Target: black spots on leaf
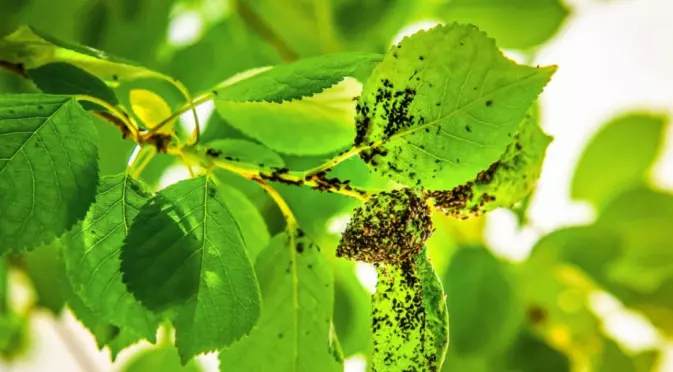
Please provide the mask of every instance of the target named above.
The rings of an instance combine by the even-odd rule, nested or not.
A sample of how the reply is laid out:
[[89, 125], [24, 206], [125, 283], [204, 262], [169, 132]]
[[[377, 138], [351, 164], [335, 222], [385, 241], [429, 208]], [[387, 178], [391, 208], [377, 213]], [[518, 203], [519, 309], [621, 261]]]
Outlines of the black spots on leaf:
[[395, 59], [397, 59], [398, 58], [398, 54], [395, 52], [392, 53], [392, 54]]
[[279, 339], [282, 339], [284, 337], [283, 333], [279, 333], [278, 336]]
[[521, 144], [517, 141], [515, 144], [515, 146], [516, 150], [521, 151], [523, 150], [523, 148]]
[[300, 254], [304, 252], [304, 243], [302, 242], [297, 242], [296, 247], [296, 252]]
[[206, 154], [209, 156], [216, 158], [222, 155], [222, 151], [211, 148], [207, 148], [206, 150]]
[[213, 90], [212, 89], [211, 93], [214, 94], [212, 95], [217, 97], [219, 93], [215, 90]]
[[424, 60], [424, 58], [421, 54], [421, 56], [419, 56], [419, 60], [422, 61]]
[[36, 107], [40, 110], [44, 109], [44, 106], [43, 105], [39, 105]]
[[487, 100], [485, 103], [486, 107], [492, 107], [493, 103], [493, 100]]
[[471, 127], [468, 125], [465, 126], [465, 131], [471, 133], [472, 131]]
[[435, 106], [440, 107], [441, 106], [441, 102], [436, 102]]
[[112, 80], [114, 81], [118, 81], [119, 80], [119, 76], [117, 74], [113, 74], [112, 76]]
[[464, 46], [464, 42], [460, 42], [460, 46]]
[[337, 256], [372, 263], [398, 263], [411, 259], [417, 255], [433, 231], [429, 208], [421, 194], [410, 189], [403, 189], [378, 194], [356, 210], [337, 248]]

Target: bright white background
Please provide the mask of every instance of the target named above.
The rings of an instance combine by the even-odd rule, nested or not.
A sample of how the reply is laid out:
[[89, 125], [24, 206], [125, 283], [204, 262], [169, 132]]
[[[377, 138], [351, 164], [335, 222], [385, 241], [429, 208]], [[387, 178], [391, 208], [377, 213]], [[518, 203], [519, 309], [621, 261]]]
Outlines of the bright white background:
[[[487, 228], [488, 239], [496, 252], [513, 260], [520, 260], [526, 255], [540, 234], [563, 226], [590, 221], [593, 217], [590, 208], [569, 200], [570, 176], [581, 151], [592, 134], [608, 119], [632, 109], [645, 109], [673, 116], [673, 0], [565, 0], [575, 9], [557, 36], [539, 52], [535, 64], [559, 64], [559, 70], [542, 97], [543, 128], [555, 138], [549, 150], [537, 193], [529, 212], [534, 228], [516, 232], [513, 217], [506, 211], [495, 211], [489, 217]], [[97, 351], [92, 337], [68, 314], [56, 323], [45, 313], [36, 317], [32, 325], [34, 349], [27, 359], [9, 366], [0, 364], [0, 371], [82, 371], [58, 335], [64, 332], [72, 335], [75, 345], [93, 364], [92, 369], [85, 372], [113, 371], [107, 351]], [[595, 306], [598, 313], [604, 315], [607, 329], [630, 347], [636, 349], [652, 344], [658, 337], [641, 318], [622, 313], [619, 305], [610, 299], [598, 298]], [[673, 131], [668, 130], [668, 146], [654, 171], [653, 178], [660, 186], [673, 190]], [[217, 362], [210, 356], [201, 359], [207, 370], [217, 370]], [[673, 371], [673, 353], [669, 353], [660, 371]], [[361, 363], [354, 359], [346, 364], [349, 371], [360, 370]], [[127, 359], [133, 352], [123, 352], [120, 359]]]

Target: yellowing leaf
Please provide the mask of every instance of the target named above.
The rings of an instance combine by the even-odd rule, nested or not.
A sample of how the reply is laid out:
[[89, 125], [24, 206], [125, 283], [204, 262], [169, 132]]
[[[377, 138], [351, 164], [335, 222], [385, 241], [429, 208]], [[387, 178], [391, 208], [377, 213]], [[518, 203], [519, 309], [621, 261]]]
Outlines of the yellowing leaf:
[[[170, 116], [172, 112], [169, 106], [162, 97], [151, 91], [143, 89], [134, 89], [130, 91], [130, 99], [131, 107], [134, 113], [147, 128], [152, 128]], [[163, 126], [159, 131], [159, 133], [171, 133], [173, 129], [173, 125], [176, 120], [171, 120], [171, 122]]]

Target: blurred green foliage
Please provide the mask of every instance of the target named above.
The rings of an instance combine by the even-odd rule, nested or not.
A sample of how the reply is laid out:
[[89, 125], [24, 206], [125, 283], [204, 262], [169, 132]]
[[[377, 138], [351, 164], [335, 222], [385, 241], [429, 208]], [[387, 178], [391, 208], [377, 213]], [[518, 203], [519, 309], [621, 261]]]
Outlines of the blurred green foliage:
[[[609, 293], [628, 309], [644, 315], [663, 335], [673, 335], [673, 253], [670, 229], [673, 224], [673, 194], [653, 187], [648, 173], [660, 150], [669, 119], [663, 115], [637, 112], [611, 119], [589, 142], [580, 159], [572, 181], [572, 198], [590, 203], [598, 211], [594, 224], [565, 228], [542, 237], [525, 261], [513, 264], [491, 253], [483, 241], [483, 219], [466, 223], [438, 216], [435, 234], [428, 243], [433, 261], [443, 281], [450, 318], [450, 343], [443, 371], [518, 371], [525, 372], [602, 371], [647, 372], [658, 363], [659, 351], [630, 352], [604, 332], [603, 320], [590, 303], [595, 293]], [[179, 78], [194, 93], [207, 91], [238, 73], [254, 68], [335, 52], [385, 53], [400, 30], [421, 21], [473, 23], [490, 34], [500, 46], [531, 54], [555, 34], [571, 11], [559, 0], [314, 0], [250, 0], [246, 1], [176, 0], [0, 0], [0, 34], [6, 35], [25, 23], [58, 38], [81, 43]], [[338, 114], [334, 108], [301, 103], [284, 107], [271, 103], [258, 103], [265, 108], [263, 118], [246, 112], [250, 104], [229, 104], [226, 117], [210, 116], [202, 141], [238, 140], [280, 151], [283, 163], [293, 169], [308, 169], [331, 157], [351, 140], [353, 128], [339, 128], [328, 116]], [[345, 357], [360, 355], [371, 361], [370, 297], [356, 276], [356, 264], [331, 257], [340, 236], [329, 225], [350, 212], [358, 203], [341, 195], [318, 193], [306, 188], [277, 185], [306, 232], [330, 257], [335, 283], [334, 324]], [[15, 266], [29, 275], [37, 299], [32, 306], [60, 314], [66, 301], [79, 320], [95, 335], [99, 347], [108, 346], [114, 354], [137, 339], [111, 324], [102, 322], [68, 289], [57, 242], [30, 253], [0, 260], [0, 355], [9, 360], [20, 357], [28, 346], [28, 315], [13, 307], [8, 288], [9, 266]], [[266, 193], [253, 184], [223, 170], [216, 170], [217, 180], [231, 187], [227, 197], [247, 221], [266, 221], [249, 225], [262, 231], [242, 228], [257, 253], [283, 227], [282, 216]], [[0, 73], [0, 92], [33, 92], [37, 90], [109, 96], [108, 88], [95, 85], [82, 70], [51, 63], [29, 72], [37, 86], [10, 73]], [[100, 135], [101, 175], [121, 173], [134, 147], [113, 126], [96, 122]], [[160, 345], [140, 353], [124, 367], [126, 371], [199, 370], [194, 362], [181, 369], [176, 350]], [[130, 105], [130, 92], [141, 87], [159, 93], [173, 111], [184, 103], [184, 98], [170, 83], [149, 75], [145, 79], [110, 84], [121, 103]], [[388, 181], [369, 172], [361, 159], [349, 159], [330, 173], [371, 189], [383, 188]], [[198, 18], [197, 37], [185, 43], [174, 43], [169, 36], [186, 14]], [[171, 156], [156, 156], [141, 177], [154, 188], [167, 168], [176, 163]], [[271, 131], [279, 126], [296, 126], [309, 133], [306, 142], [275, 144], [282, 134]], [[80, 85], [68, 87], [40, 76], [44, 69], [58, 69], [59, 75], [76, 75]], [[515, 208], [525, 226], [526, 201]], [[264, 155], [243, 146], [241, 152], [258, 156]]]

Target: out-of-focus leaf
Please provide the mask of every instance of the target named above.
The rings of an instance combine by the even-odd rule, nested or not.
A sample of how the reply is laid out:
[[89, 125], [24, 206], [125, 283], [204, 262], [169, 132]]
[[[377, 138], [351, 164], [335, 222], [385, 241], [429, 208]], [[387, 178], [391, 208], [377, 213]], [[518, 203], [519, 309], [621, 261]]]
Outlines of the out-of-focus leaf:
[[176, 52], [171, 61], [169, 67], [171, 74], [179, 79], [193, 92], [198, 92], [210, 89], [234, 74], [256, 67], [275, 65], [281, 62], [277, 52], [244, 23], [238, 14], [232, 14], [208, 30], [201, 40]]
[[98, 47], [108, 52], [116, 54], [153, 67], [157, 65], [157, 61], [159, 48], [165, 44], [168, 34], [168, 28], [173, 0], [145, 0], [141, 1], [125, 0], [114, 2], [99, 0], [103, 5], [97, 11], [102, 15], [100, 20], [93, 18], [87, 22], [104, 22], [105, 27], [101, 31]]
[[186, 365], [182, 365], [176, 349], [171, 345], [162, 345], [144, 350], [137, 354], [122, 367], [122, 371], [127, 372], [147, 372], [151, 371], [172, 372], [197, 372], [201, 370], [197, 361], [193, 359], [189, 361]]
[[567, 372], [571, 371], [571, 364], [568, 356], [555, 349], [545, 342], [527, 331], [523, 331], [517, 338], [505, 355], [504, 359], [506, 368], [502, 369], [506, 371], [529, 372]]
[[600, 358], [600, 349], [595, 348], [602, 340], [600, 322], [589, 308], [589, 297], [596, 289], [589, 276], [578, 267], [566, 261], [564, 255], [573, 253], [565, 251], [572, 248], [575, 253], [581, 248], [589, 254], [584, 260], [584, 265], [600, 266], [600, 259], [611, 252], [594, 251], [594, 247], [580, 246], [573, 248], [572, 242], [581, 239], [591, 241], [601, 237], [594, 234], [585, 237], [582, 230], [569, 229], [553, 233], [541, 239], [535, 246], [528, 260], [518, 267], [518, 289], [524, 299], [527, 322], [535, 335], [543, 338], [552, 348], [560, 351], [564, 354], [574, 356], [573, 360], [584, 365], [596, 365]]
[[553, 36], [567, 16], [569, 11], [561, 0], [449, 0], [440, 9], [440, 13], [446, 22], [457, 22], [474, 24], [495, 39], [501, 48], [528, 49], [541, 44]]
[[283, 51], [287, 58], [305, 57], [338, 51], [340, 46], [335, 33], [331, 25], [332, 21], [329, 17], [329, 2], [325, 1], [299, 0], [249, 0], [239, 2], [240, 12], [247, 22], [255, 25], [259, 31], [263, 29], [265, 34], [277, 35], [277, 39], [274, 38], [274, 44]]
[[673, 277], [673, 242], [671, 238], [671, 226], [673, 226], [673, 195], [644, 188], [638, 188], [626, 192], [616, 197], [605, 207], [598, 220], [597, 225], [618, 232], [621, 237], [624, 248], [620, 257], [610, 269], [609, 275], [611, 279], [625, 286], [645, 293], [654, 291], [666, 277]]
[[453, 256], [447, 273], [443, 281], [446, 293], [447, 308], [451, 317], [450, 338], [450, 348], [460, 355], [490, 354], [502, 349], [516, 337], [523, 313], [522, 303], [517, 293], [514, 280], [509, 272], [510, 268], [496, 258], [481, 246], [458, 250]]
[[30, 318], [26, 315], [20, 315], [11, 310], [6, 312], [0, 312], [0, 361], [5, 362], [20, 358], [29, 350], [30, 334], [30, 329], [29, 324]]
[[355, 354], [364, 354], [367, 359], [371, 359], [371, 300], [370, 296], [359, 281], [355, 273], [355, 263], [340, 259], [333, 259], [332, 263], [335, 279], [334, 320], [334, 324], [345, 358]]
[[233, 217], [239, 225], [243, 239], [244, 239], [247, 253], [251, 262], [255, 262], [257, 256], [268, 245], [271, 238], [263, 217], [252, 202], [238, 189], [226, 185], [218, 188], [221, 193], [222, 198], [229, 208]]
[[389, 48], [394, 36], [400, 31], [405, 24], [422, 16], [422, 13], [427, 12], [427, 8], [422, 1], [413, 2], [404, 0], [376, 0], [363, 2], [359, 0], [332, 0], [335, 25], [338, 29], [339, 34], [348, 46], [348, 50], [379, 52], [384, 52]]
[[119, 102], [112, 89], [95, 76], [71, 64], [62, 62], [54, 62], [26, 71], [37, 87], [45, 93], [71, 95], [86, 95], [101, 99], [115, 106]]
[[66, 291], [67, 279], [65, 271], [65, 265], [61, 253], [61, 242], [58, 240], [44, 246], [39, 247], [35, 250], [24, 255], [25, 269], [33, 285], [37, 298], [36, 306], [48, 309], [56, 316], [60, 314], [66, 303], [68, 294]]
[[22, 26], [13, 33], [0, 40], [0, 60], [20, 65], [27, 69], [33, 69], [49, 63], [58, 62], [70, 63], [84, 70], [105, 81], [112, 82], [143, 77], [155, 77], [159, 74], [131, 62], [117, 57], [113, 57], [102, 51], [58, 39], [27, 26]]
[[643, 183], [646, 179], [648, 171], [660, 149], [667, 117], [659, 115], [640, 113], [634, 113], [616, 118], [607, 123], [590, 141], [583, 153], [576, 168], [572, 184], [572, 196], [576, 199], [588, 201], [601, 208], [622, 191]]

